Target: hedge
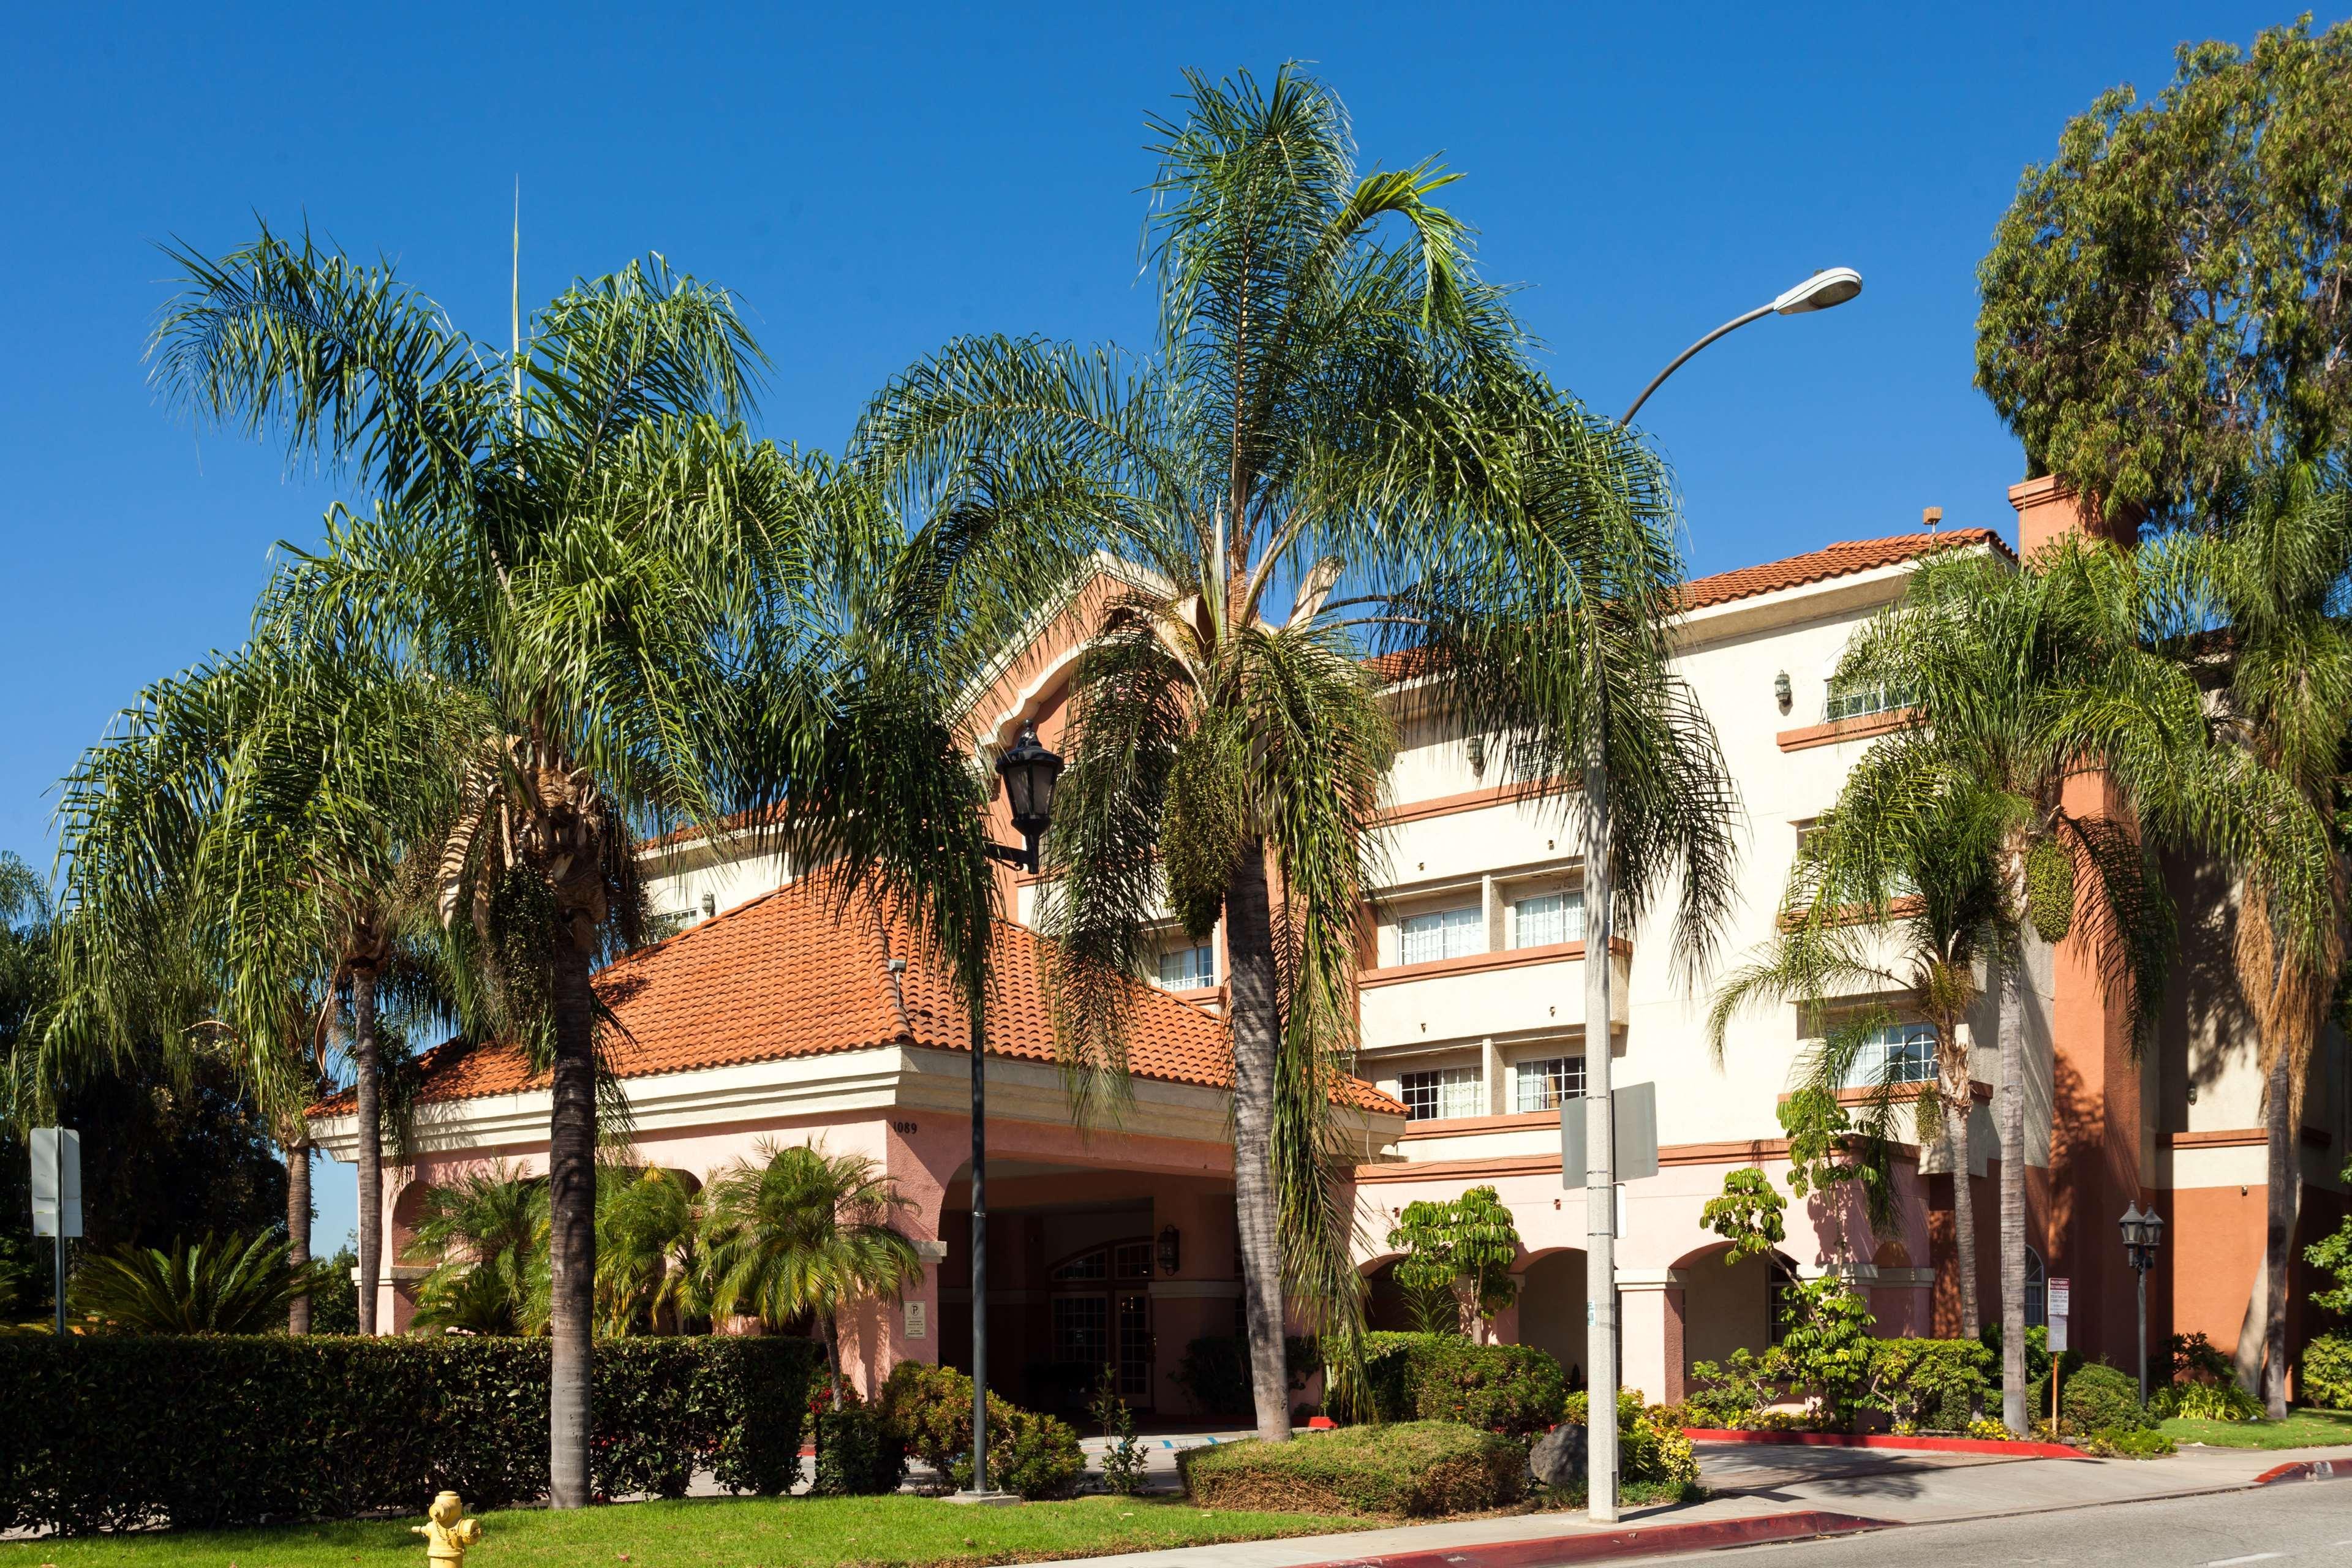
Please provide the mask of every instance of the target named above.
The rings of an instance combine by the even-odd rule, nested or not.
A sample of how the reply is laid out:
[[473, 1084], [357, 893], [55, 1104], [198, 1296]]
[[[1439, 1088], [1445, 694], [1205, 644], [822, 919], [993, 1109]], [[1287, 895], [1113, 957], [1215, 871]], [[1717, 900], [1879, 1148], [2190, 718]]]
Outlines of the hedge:
[[2074, 1431], [2088, 1434], [2137, 1431], [2154, 1425], [2140, 1402], [2136, 1380], [2109, 1365], [2095, 1363], [2084, 1365], [2062, 1383], [2059, 1399], [2064, 1419]]
[[1452, 1422], [1426, 1421], [1305, 1433], [1282, 1445], [1252, 1439], [1179, 1451], [1179, 1473], [1192, 1500], [1201, 1507], [1260, 1510], [1422, 1517], [1489, 1510], [1517, 1500], [1524, 1492], [1528, 1449], [1516, 1440]]
[[[0, 1387], [8, 1390], [13, 1418], [0, 1424], [0, 1528], [84, 1532], [161, 1525], [203, 1527], [420, 1509], [440, 1489], [457, 1489], [470, 1507], [492, 1508], [540, 1498], [547, 1490], [549, 1345], [545, 1339], [119, 1336], [58, 1342], [28, 1336], [0, 1340]], [[780, 1494], [793, 1485], [809, 1387], [823, 1361], [813, 1342], [782, 1338], [661, 1337], [605, 1342], [597, 1345], [592, 1481], [600, 1495], [682, 1495], [693, 1470], [709, 1468], [730, 1490]]]
[[1559, 1363], [1546, 1352], [1525, 1345], [1477, 1344], [1457, 1335], [1378, 1331], [1364, 1336], [1365, 1378], [1381, 1418], [1392, 1421], [1451, 1421], [1517, 1437], [1542, 1432], [1559, 1421], [1566, 1382]]
[[2301, 1401], [2308, 1405], [2338, 1410], [2352, 1410], [2352, 1331], [2339, 1330], [2313, 1338], [2305, 1348], [2297, 1390]]

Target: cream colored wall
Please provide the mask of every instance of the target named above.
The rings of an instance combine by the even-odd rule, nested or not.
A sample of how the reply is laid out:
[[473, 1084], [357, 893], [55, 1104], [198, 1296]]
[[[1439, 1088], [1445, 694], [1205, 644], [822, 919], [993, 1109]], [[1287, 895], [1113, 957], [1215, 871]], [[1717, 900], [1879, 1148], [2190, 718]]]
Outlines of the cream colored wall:
[[698, 844], [683, 851], [648, 856], [644, 873], [648, 904], [658, 917], [684, 917], [686, 925], [704, 920], [705, 895], [713, 900], [713, 912], [723, 912], [780, 887], [789, 879], [784, 857], [775, 854], [719, 855]]

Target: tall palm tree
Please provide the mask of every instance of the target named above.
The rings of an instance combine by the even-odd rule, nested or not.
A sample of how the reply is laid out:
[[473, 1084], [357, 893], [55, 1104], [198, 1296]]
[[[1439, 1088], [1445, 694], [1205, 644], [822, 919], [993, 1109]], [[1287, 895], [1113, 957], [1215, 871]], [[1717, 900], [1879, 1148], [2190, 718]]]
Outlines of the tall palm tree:
[[2352, 935], [2352, 842], [2345, 837], [2343, 810], [2352, 796], [2352, 495], [2339, 472], [2311, 465], [2289, 465], [2222, 499], [2212, 531], [2168, 535], [2143, 546], [2141, 567], [2157, 593], [2159, 634], [2219, 686], [2218, 727], [2224, 785], [2241, 805], [2231, 818], [2209, 815], [2206, 839], [2234, 865], [2241, 881], [2232, 953], [2237, 980], [2258, 1029], [2267, 1142], [2266, 1245], [2236, 1360], [2250, 1389], [2260, 1376], [2272, 1417], [2285, 1415], [2287, 1364], [2285, 1295], [2300, 1194], [2299, 1125], [2313, 1052], [2336, 1005]]
[[763, 647], [780, 609], [814, 578], [818, 552], [801, 527], [795, 460], [750, 438], [741, 423], [761, 360], [725, 291], [674, 274], [659, 257], [565, 289], [534, 316], [508, 353], [474, 341], [392, 273], [266, 230], [219, 261], [174, 249], [188, 286], [163, 313], [153, 348], [158, 379], [201, 416], [284, 439], [293, 457], [320, 456], [351, 475], [372, 506], [332, 513], [321, 548], [292, 551], [261, 616], [266, 631], [297, 643], [360, 646], [478, 700], [489, 730], [465, 773], [440, 860], [440, 912], [467, 945], [503, 1026], [551, 1068], [551, 1500], [563, 1509], [588, 1503], [599, 1008], [589, 977], [603, 955], [640, 937], [634, 833], [724, 817], [734, 741], [751, 733], [731, 676]]
[[897, 1297], [921, 1276], [922, 1261], [915, 1244], [894, 1222], [913, 1206], [867, 1157], [853, 1153], [833, 1154], [817, 1146], [761, 1143], [755, 1155], [714, 1174], [707, 1191], [705, 1237], [713, 1311], [754, 1315], [777, 1327], [805, 1315], [813, 1319], [824, 1345], [836, 1393], [842, 1384], [835, 1317], [857, 1300]]
[[[2011, 928], [1998, 863], [2003, 817], [1999, 797], [1971, 791], [1931, 800], [1916, 811], [1895, 816], [1833, 807], [1801, 845], [1782, 898], [1776, 934], [1754, 959], [1727, 974], [1717, 991], [1709, 1016], [1710, 1043], [1720, 1061], [1730, 1023], [1739, 1013], [1768, 1002], [1793, 1003], [1820, 1017], [1842, 997], [1895, 995], [1935, 1030], [1935, 1082], [1916, 1098], [1923, 1137], [1939, 1129], [1950, 1146], [1962, 1334], [1973, 1340], [1980, 1330], [1969, 1123], [1973, 1107], [1969, 1043], [1962, 1028], [1979, 998], [1978, 966], [2005, 948]], [[1833, 1029], [1806, 1067], [1832, 1092], [1851, 1083], [1853, 1041], [1835, 1049]], [[1871, 1027], [1894, 1020], [1871, 1016]]]
[[1634, 907], [1679, 868], [1689, 933], [1708, 931], [1728, 895], [1727, 789], [1710, 733], [1664, 666], [1664, 630], [1679, 574], [1666, 478], [1648, 452], [1537, 376], [1500, 291], [1473, 276], [1463, 223], [1430, 198], [1456, 177], [1429, 165], [1359, 176], [1345, 109], [1325, 87], [1286, 67], [1269, 82], [1189, 78], [1182, 119], [1153, 122], [1160, 164], [1147, 237], [1161, 294], [1153, 356], [992, 337], [955, 341], [887, 387], [863, 420], [852, 457], [905, 516], [991, 541], [998, 574], [1067, 585], [1099, 563], [1122, 584], [1076, 669], [1040, 923], [1049, 936], [1057, 1035], [1083, 1117], [1122, 1087], [1127, 1001], [1165, 909], [1197, 939], [1222, 924], [1229, 972], [1237, 1205], [1252, 1376], [1262, 1437], [1290, 1435], [1282, 1343], [1286, 1296], [1336, 1331], [1362, 1320], [1327, 1091], [1355, 1049], [1354, 976], [1360, 910], [1380, 879], [1376, 823], [1395, 730], [1383, 688], [1402, 673], [1442, 727], [1511, 736], [1506, 769], [1550, 783], [1608, 727], [1630, 826], [1612, 850]]
[[[2129, 558], [2102, 542], [2063, 540], [2019, 570], [1990, 553], [1942, 552], [1915, 570], [1904, 600], [1861, 627], [1840, 665], [1839, 679], [1905, 691], [1918, 723], [1874, 741], [1846, 778], [1838, 810], [1857, 822], [1925, 824], [1959, 801], [1982, 801], [1996, 819], [1994, 858], [2006, 927], [1991, 955], [1999, 960], [2000, 1215], [2004, 1422], [2016, 1431], [2028, 1427], [2023, 1292], [2025, 1273], [2024, 948], [2028, 932], [2053, 944], [2078, 930], [2130, 1017], [2135, 1043], [2153, 1027], [2171, 943], [2170, 910], [2133, 824], [2153, 833], [2184, 832], [2199, 808], [2207, 733], [2196, 681], [2143, 642], [2144, 601]], [[2103, 774], [2122, 811], [2076, 811], [2064, 797], [2071, 778]]]

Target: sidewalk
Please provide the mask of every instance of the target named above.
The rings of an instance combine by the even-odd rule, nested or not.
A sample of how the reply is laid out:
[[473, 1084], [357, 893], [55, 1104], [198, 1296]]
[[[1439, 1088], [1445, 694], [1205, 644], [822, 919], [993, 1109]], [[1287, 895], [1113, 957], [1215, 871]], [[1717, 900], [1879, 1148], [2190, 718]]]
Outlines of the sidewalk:
[[1607, 1558], [1633, 1557], [1906, 1525], [2074, 1509], [2246, 1489], [2264, 1475], [2302, 1460], [2352, 1458], [2345, 1449], [2252, 1450], [2189, 1447], [2163, 1461], [2013, 1458], [1970, 1454], [1921, 1454], [1883, 1450], [1705, 1445], [1700, 1447], [1703, 1481], [1714, 1495], [1700, 1503], [1629, 1509], [1616, 1526], [1595, 1526], [1579, 1513], [1536, 1514], [1088, 1559], [1092, 1568], [1534, 1568]]

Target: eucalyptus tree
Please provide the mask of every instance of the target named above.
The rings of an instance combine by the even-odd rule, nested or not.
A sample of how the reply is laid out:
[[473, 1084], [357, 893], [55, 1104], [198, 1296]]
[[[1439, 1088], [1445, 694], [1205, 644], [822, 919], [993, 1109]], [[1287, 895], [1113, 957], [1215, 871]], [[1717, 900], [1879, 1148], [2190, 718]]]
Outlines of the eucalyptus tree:
[[658, 256], [566, 289], [534, 315], [506, 353], [470, 338], [385, 265], [370, 266], [268, 231], [219, 260], [175, 248], [187, 288], [163, 313], [152, 351], [158, 379], [200, 416], [284, 441], [290, 459], [324, 458], [373, 500], [362, 510], [334, 509], [320, 547], [291, 550], [260, 618], [266, 632], [297, 646], [363, 647], [404, 670], [466, 691], [488, 717], [488, 732], [462, 773], [437, 862], [437, 909], [486, 983], [477, 996], [488, 1017], [551, 1069], [551, 1499], [557, 1508], [587, 1504], [600, 1006], [590, 979], [602, 956], [639, 940], [644, 914], [634, 849], [639, 832], [722, 820], [746, 723], [736, 676], [811, 577], [817, 552], [803, 528], [796, 459], [749, 437], [743, 424], [762, 360], [726, 291], [674, 273]]
[[[2027, 932], [2053, 944], [2074, 932], [2129, 1017], [2136, 1049], [2153, 1029], [2172, 943], [2170, 909], [2138, 833], [2183, 833], [2208, 808], [2206, 721], [2196, 680], [2143, 641], [2145, 601], [2128, 556], [2100, 542], [2068, 538], [2019, 569], [1990, 552], [1947, 552], [1927, 559], [1912, 574], [1904, 599], [1861, 627], [1841, 662], [1839, 678], [1905, 691], [1916, 723], [1874, 741], [1846, 778], [1838, 809], [1856, 822], [1923, 825], [1961, 801], [1994, 815], [1992, 856], [2003, 913], [1998, 1021], [2004, 1421], [2015, 1431], [2028, 1427], [2024, 1350], [2025, 1204], [2025, 950]], [[2066, 799], [2070, 780], [2099, 776], [2105, 799], [2085, 810]]]
[[2267, 1142], [2266, 1246], [2236, 1359], [2250, 1389], [2268, 1364], [2263, 1390], [2273, 1419], [2284, 1416], [2288, 1358], [2285, 1297], [2300, 1194], [2299, 1126], [2315, 1047], [2336, 1016], [2352, 933], [2352, 850], [2343, 815], [2352, 797], [2352, 494], [2337, 468], [2289, 464], [2217, 499], [2212, 530], [2166, 535], [2142, 547], [2138, 560], [2159, 607], [2158, 632], [2195, 668], [2218, 683], [2219, 789], [2234, 809], [2205, 813], [2202, 836], [2238, 872], [2232, 967], [2258, 1034]]
[[[1973, 1340], [1980, 1331], [1969, 1131], [1973, 1098], [1970, 1042], [1963, 1029], [1980, 995], [1979, 970], [2011, 947], [2014, 924], [1999, 867], [2005, 804], [1990, 792], [1944, 789], [1951, 776], [1942, 774], [1927, 798], [1888, 801], [1871, 792], [1832, 808], [1801, 846], [1781, 900], [1774, 935], [1751, 960], [1728, 973], [1716, 990], [1707, 1022], [1711, 1046], [1721, 1061], [1730, 1024], [1742, 1013], [1766, 1004], [1794, 1004], [1821, 1028], [1822, 1044], [1800, 1064], [1806, 1089], [1817, 1096], [1856, 1086], [1901, 1092], [1884, 1071], [1858, 1086], [1863, 1044], [1871, 1032], [1895, 1020], [1885, 1003], [1890, 996], [1934, 1028], [1934, 1082], [1914, 1093], [1922, 1142], [1939, 1131], [1950, 1149], [1962, 1334]], [[1841, 1019], [1835, 1010], [1853, 997], [1864, 999], [1859, 1014]]]
[[[259, 646], [149, 687], [110, 739], [89, 752], [64, 786], [62, 847], [69, 905], [80, 918], [73, 967], [121, 1038], [182, 1035], [186, 1047], [226, 1056], [279, 1131], [289, 1163], [289, 1227], [297, 1265], [308, 1261], [310, 1139], [304, 1113], [328, 1085], [334, 1053], [349, 1058], [357, 1124], [359, 1331], [375, 1332], [383, 1239], [381, 1005], [401, 1013], [439, 1013], [438, 944], [416, 917], [426, 905], [415, 858], [445, 830], [458, 763], [477, 721], [457, 692], [352, 655], [293, 657]], [[306, 1327], [306, 1302], [298, 1297], [293, 1328]]]
[[1252, 1379], [1262, 1437], [1290, 1436], [1282, 1343], [1286, 1294], [1328, 1331], [1361, 1324], [1330, 1089], [1357, 1044], [1353, 984], [1360, 910], [1380, 882], [1379, 816], [1400, 700], [1458, 734], [1498, 735], [1504, 772], [1556, 786], [1605, 734], [1622, 830], [1609, 846], [1619, 908], [1634, 914], [1678, 872], [1687, 952], [1702, 951], [1729, 897], [1728, 786], [1710, 732], [1664, 660], [1679, 574], [1668, 481], [1651, 453], [1538, 376], [1501, 291], [1474, 276], [1464, 223], [1431, 198], [1456, 177], [1430, 164], [1360, 175], [1345, 110], [1324, 86], [1286, 67], [1270, 81], [1189, 78], [1182, 118], [1152, 122], [1160, 161], [1146, 241], [1160, 290], [1158, 345], [1150, 356], [999, 337], [954, 341], [887, 386], [863, 420], [852, 457], [908, 518], [998, 539], [997, 571], [1075, 590], [1097, 568], [1115, 585], [1075, 676], [1042, 905], [1057, 1035], [1082, 1116], [1118, 1103], [1131, 993], [1168, 910], [1196, 941], [1222, 926], [1229, 970], [1236, 1192]]

